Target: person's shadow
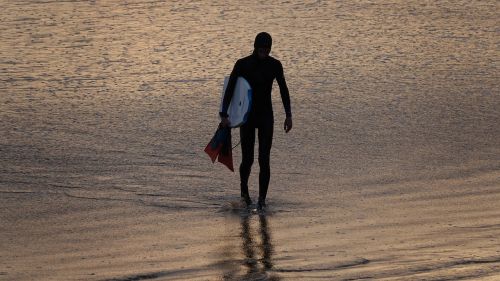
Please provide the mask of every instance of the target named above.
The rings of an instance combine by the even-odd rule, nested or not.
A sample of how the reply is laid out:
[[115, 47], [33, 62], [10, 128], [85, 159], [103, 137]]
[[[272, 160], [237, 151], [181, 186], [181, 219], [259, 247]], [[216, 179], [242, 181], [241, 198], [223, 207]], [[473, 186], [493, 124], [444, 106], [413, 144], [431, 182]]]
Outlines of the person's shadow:
[[[271, 232], [268, 223], [267, 218], [265, 214], [258, 214], [258, 230], [252, 229], [252, 219], [257, 217], [250, 213], [249, 213], [247, 214], [240, 214], [240, 220], [241, 254], [244, 256], [242, 262], [233, 265], [240, 268], [240, 270], [236, 270], [233, 267], [232, 274], [225, 274], [222, 280], [265, 280], [276, 281], [282, 279], [274, 273], [270, 273], [267, 271], [272, 271], [273, 265], [272, 257], [274, 253], [271, 237]], [[241, 274], [241, 266], [243, 266], [245, 272]], [[240, 274], [235, 273], [240, 271]]]

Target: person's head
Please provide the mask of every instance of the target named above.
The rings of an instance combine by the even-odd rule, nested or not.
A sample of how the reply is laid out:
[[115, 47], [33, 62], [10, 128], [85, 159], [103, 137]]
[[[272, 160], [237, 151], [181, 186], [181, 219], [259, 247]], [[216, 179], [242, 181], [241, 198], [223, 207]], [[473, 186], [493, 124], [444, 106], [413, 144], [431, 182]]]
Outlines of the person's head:
[[262, 33], [257, 34], [256, 39], [255, 37], [254, 48], [256, 53], [259, 58], [262, 59], [266, 58], [269, 54], [271, 49], [272, 43], [272, 38], [270, 34], [265, 32], [260, 32]]

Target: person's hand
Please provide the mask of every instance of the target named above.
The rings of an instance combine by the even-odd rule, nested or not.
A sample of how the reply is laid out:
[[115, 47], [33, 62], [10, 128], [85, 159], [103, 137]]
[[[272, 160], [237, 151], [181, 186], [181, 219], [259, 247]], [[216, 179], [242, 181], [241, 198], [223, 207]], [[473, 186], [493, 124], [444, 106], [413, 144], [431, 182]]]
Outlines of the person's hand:
[[284, 124], [284, 129], [287, 134], [292, 128], [292, 118], [290, 117], [286, 117]]
[[220, 125], [223, 127], [229, 127], [230, 125], [230, 120], [229, 122], [228, 117], [223, 117], [222, 116]]

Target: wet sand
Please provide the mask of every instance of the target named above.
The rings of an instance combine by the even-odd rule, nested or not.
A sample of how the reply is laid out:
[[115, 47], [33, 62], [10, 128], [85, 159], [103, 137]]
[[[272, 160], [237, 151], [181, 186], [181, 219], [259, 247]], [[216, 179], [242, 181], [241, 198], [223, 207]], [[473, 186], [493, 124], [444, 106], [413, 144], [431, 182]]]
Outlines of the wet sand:
[[[498, 4], [494, 1], [395, 1], [380, 3], [369, 1], [318, 1], [247, 3], [237, 9], [223, 1], [2, 1], [0, 58], [0, 280], [469, 280], [500, 280], [500, 99], [498, 61]], [[284, 114], [276, 88], [273, 99], [276, 120], [271, 163], [272, 173], [267, 212], [261, 213], [239, 207], [238, 175], [210, 162], [203, 149], [217, 126], [217, 111], [222, 78], [229, 73], [235, 60], [251, 52], [254, 35], [266, 26], [275, 39], [272, 54], [283, 62], [292, 100], [295, 127], [289, 135], [280, 131]], [[251, 196], [257, 198], [258, 166], [255, 162], [250, 182]], [[239, 148], [234, 150], [235, 164], [241, 160]]]
[[118, 199], [82, 198], [60, 194], [2, 193], [2, 221], [5, 227], [2, 232], [2, 280], [268, 280], [365, 280], [497, 280], [500, 263], [500, 241], [498, 171], [489, 171], [478, 175], [457, 179], [420, 181], [401, 187], [396, 183], [353, 188], [335, 187], [334, 195], [306, 198], [315, 203], [296, 206], [297, 202], [273, 197], [265, 214], [244, 210], [229, 201], [220, 205], [201, 207], [197, 210], [179, 210], [172, 214], [166, 206], [149, 206]]

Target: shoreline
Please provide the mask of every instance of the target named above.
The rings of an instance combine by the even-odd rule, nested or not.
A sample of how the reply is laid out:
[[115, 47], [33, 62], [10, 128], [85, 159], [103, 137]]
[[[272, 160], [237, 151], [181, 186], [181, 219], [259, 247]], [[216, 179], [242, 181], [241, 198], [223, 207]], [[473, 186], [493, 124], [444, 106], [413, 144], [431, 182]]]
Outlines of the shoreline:
[[[464, 180], [437, 181], [410, 194], [397, 188], [398, 184], [386, 186], [385, 191], [372, 193], [373, 187], [362, 187], [356, 191], [346, 191], [324, 197], [324, 202], [316, 205], [294, 204], [288, 197], [286, 202], [275, 196], [270, 198], [268, 210], [264, 215], [242, 209], [233, 203], [238, 199], [230, 195], [223, 201], [205, 209], [178, 210], [143, 204], [133, 201], [90, 200], [53, 194], [42, 196], [20, 193], [2, 197], [4, 230], [0, 236], [3, 247], [0, 253], [3, 259], [0, 280], [57, 280], [66, 276], [64, 280], [219, 280], [232, 275], [228, 280], [252, 280], [262, 277], [266, 280], [337, 279], [361, 278], [401, 280], [436, 280], [440, 278], [487, 279], [497, 275], [500, 264], [500, 226], [497, 221], [500, 211], [496, 204], [500, 198], [500, 190], [494, 185], [480, 185], [498, 177], [499, 172], [492, 171]], [[319, 200], [316, 194], [308, 200]]]

